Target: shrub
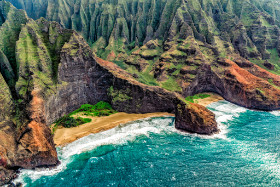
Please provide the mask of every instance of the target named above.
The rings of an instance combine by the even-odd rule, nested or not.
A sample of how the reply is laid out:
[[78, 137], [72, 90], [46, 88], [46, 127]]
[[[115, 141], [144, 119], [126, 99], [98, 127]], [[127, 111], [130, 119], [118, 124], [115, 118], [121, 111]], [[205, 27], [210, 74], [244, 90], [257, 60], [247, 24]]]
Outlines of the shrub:
[[73, 117], [67, 116], [65, 116], [61, 118], [56, 122], [56, 125], [60, 125], [66, 128], [69, 128], [77, 126], [77, 122]]
[[64, 116], [56, 121], [53, 129], [53, 133], [57, 127], [58, 126], [62, 126], [66, 128], [76, 127], [77, 126], [87, 123], [91, 122], [92, 120], [88, 118], [77, 117], [77, 118], [71, 117], [75, 114], [82, 112], [84, 114], [82, 115], [91, 116], [99, 116], [97, 117], [104, 116], [108, 116], [117, 112], [111, 108], [113, 107], [108, 103], [103, 101], [99, 101], [96, 105], [85, 104], [83, 105], [78, 109], [69, 114]]
[[81, 106], [80, 109], [76, 110], [79, 111], [88, 111], [92, 109], [93, 107], [93, 106], [89, 104], [85, 104]]
[[77, 126], [87, 123], [91, 122], [92, 120], [89, 118], [85, 118], [79, 117], [75, 120], [77, 121]]
[[102, 101], [98, 102], [95, 106], [94, 104], [93, 109], [98, 110], [113, 110], [111, 105], [109, 103]]
[[[107, 116], [107, 114], [110, 115], [116, 113], [116, 111], [112, 109], [112, 106], [108, 103], [103, 101], [99, 101], [96, 105], [85, 104], [80, 107], [80, 108], [69, 114], [70, 116], [80, 112], [83, 112], [84, 115], [91, 116]], [[102, 111], [104, 112], [99, 112]]]
[[211, 96], [209, 94], [205, 94], [201, 93], [203, 94], [197, 94], [193, 96], [190, 96], [186, 97], [186, 101], [190, 102], [191, 103], [195, 103], [195, 100], [198, 99], [203, 99]]
[[56, 121], [56, 122], [55, 126], [62, 126], [66, 128], [76, 127], [77, 126], [87, 123], [91, 122], [92, 120], [88, 118], [83, 118], [79, 117], [76, 119], [68, 115], [67, 115], [63, 117]]

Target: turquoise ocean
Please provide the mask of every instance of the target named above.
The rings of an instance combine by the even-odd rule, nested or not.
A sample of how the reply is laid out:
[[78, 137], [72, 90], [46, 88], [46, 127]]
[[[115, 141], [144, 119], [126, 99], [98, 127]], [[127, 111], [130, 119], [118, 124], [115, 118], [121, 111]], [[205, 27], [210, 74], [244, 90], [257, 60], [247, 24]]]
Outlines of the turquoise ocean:
[[65, 186], [69, 187], [82, 186], [175, 186], [280, 186], [280, 112], [264, 112], [248, 110], [225, 101], [210, 104], [208, 108], [215, 113], [221, 133], [210, 136], [204, 136], [180, 132], [174, 128], [174, 117], [152, 118], [141, 120], [100, 133], [90, 135], [61, 148], [57, 148], [61, 165], [54, 169], [22, 170], [20, 176], [15, 182], [20, 182], [27, 186]]

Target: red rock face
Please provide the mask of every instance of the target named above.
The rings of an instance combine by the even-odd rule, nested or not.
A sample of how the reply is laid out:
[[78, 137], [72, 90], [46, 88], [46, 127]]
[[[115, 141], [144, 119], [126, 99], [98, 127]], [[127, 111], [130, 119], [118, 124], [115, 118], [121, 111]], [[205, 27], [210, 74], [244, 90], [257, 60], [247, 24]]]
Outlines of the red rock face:
[[7, 168], [10, 168], [13, 163], [13, 159], [15, 155], [16, 150], [15, 131], [15, 127], [13, 123], [5, 121], [1, 121], [3, 122], [0, 122], [0, 185], [2, 185], [8, 182], [14, 178], [15, 176], [15, 171]]
[[[18, 148], [18, 155], [15, 161], [15, 165], [20, 167], [27, 168], [33, 168], [43, 166], [52, 165], [56, 165], [58, 162], [55, 146], [53, 142], [53, 138], [50, 130], [45, 123], [44, 102], [40, 95], [40, 90], [36, 88], [31, 92], [32, 98], [29, 109], [31, 116], [30, 114], [31, 122], [27, 126], [23, 132], [20, 137], [22, 137], [18, 141], [20, 148]], [[25, 154], [27, 150], [29, 154]]]
[[[53, 166], [57, 164], [58, 162], [57, 155], [50, 130], [46, 125], [47, 124], [38, 123], [34, 121], [32, 121], [27, 127], [26, 131], [23, 135], [22, 137], [19, 141], [19, 143], [24, 149], [18, 149], [18, 155], [15, 161], [15, 165], [23, 168], [27, 168], [29, 169], [37, 167], [49, 166]], [[29, 154], [25, 154], [27, 149]]]
[[46, 125], [44, 117], [44, 102], [41, 98], [38, 90], [34, 89], [32, 92], [33, 97], [31, 101], [29, 110], [30, 114], [31, 122], [18, 133], [14, 124], [10, 122], [1, 122], [0, 129], [0, 135], [1, 139], [0, 144], [0, 185], [4, 184], [8, 182], [16, 177], [15, 173], [15, 169], [20, 168], [27, 168], [29, 169], [37, 167], [48, 166], [53, 166], [58, 164], [57, 154], [51, 133], [50, 129]]
[[[175, 127], [180, 130], [196, 133], [199, 132], [199, 134], [205, 134], [207, 135], [219, 132], [215, 119], [215, 115], [204, 107], [200, 105], [191, 103], [187, 104], [185, 104], [179, 103], [178, 105], [177, 103], [176, 114], [176, 118]], [[183, 106], [186, 105], [188, 106]]]
[[187, 95], [191, 95], [197, 93], [208, 91], [216, 92], [222, 96], [227, 100], [231, 102], [251, 109], [264, 110], [275, 110], [280, 108], [280, 92], [279, 85], [280, 77], [269, 72], [255, 65], [248, 61], [244, 60], [242, 62], [238, 61], [237, 63], [227, 59], [219, 59], [217, 63], [220, 65], [215, 67], [215, 64], [209, 65], [203, 65], [200, 69], [198, 75], [196, 79], [187, 89], [185, 93]]

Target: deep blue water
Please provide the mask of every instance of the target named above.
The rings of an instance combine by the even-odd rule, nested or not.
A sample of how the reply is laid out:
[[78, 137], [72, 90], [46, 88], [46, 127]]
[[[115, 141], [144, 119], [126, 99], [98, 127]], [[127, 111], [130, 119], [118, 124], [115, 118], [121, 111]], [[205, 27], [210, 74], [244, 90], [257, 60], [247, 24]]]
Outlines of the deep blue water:
[[58, 149], [59, 156], [62, 163], [58, 168], [51, 170], [23, 171], [19, 179], [27, 186], [108, 186], [239, 186], [243, 185], [254, 186], [280, 186], [280, 112], [265, 112], [251, 111], [223, 101], [211, 104], [208, 108], [215, 112], [217, 120], [220, 125], [221, 133], [213, 136], [204, 136], [181, 133], [173, 128], [174, 119], [171, 117], [146, 119], [101, 133], [88, 136], [70, 144], [63, 148]]

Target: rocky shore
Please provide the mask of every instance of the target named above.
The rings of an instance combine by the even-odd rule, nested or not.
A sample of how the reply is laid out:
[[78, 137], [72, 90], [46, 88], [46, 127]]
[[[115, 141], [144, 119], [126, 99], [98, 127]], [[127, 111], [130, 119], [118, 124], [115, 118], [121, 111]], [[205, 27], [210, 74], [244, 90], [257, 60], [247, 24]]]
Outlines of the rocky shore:
[[[118, 112], [137, 113], [143, 113], [166, 112], [174, 114], [176, 118], [176, 127], [186, 131], [204, 134], [210, 134], [218, 132], [214, 114], [204, 107], [199, 105], [186, 102], [182, 96], [159, 87], [145, 85], [137, 81], [129, 74], [111, 62], [105, 61], [96, 57], [87, 43], [79, 34], [74, 31], [64, 29], [58, 24], [54, 22], [49, 22], [42, 18], [38, 20], [26, 19], [18, 35], [13, 36], [19, 38], [15, 44], [16, 52], [15, 58], [19, 64], [18, 79], [15, 85], [8, 85], [5, 80], [8, 76], [0, 77], [0, 95], [2, 101], [0, 114], [0, 131], [1, 135], [0, 148], [0, 186], [6, 183], [14, 178], [17, 169], [22, 168], [31, 169], [37, 167], [54, 166], [59, 163], [52, 135], [48, 125], [52, 124], [55, 120], [87, 103], [93, 105], [100, 101], [109, 102]], [[10, 15], [19, 17], [18, 13], [14, 7], [10, 7]], [[2, 27], [7, 25], [9, 21], [14, 21], [14, 17], [10, 16]], [[0, 1], [0, 6], [11, 6], [4, 1]], [[22, 17], [26, 17], [25, 12], [20, 11]], [[50, 46], [57, 47], [50, 50]], [[7, 62], [6, 67], [10, 68]]]
[[[112, 116], [98, 117], [84, 116], [76, 113], [75, 117], [84, 117], [92, 119], [92, 122], [78, 126], [78, 127], [69, 128], [65, 128], [61, 127], [54, 131], [54, 142], [56, 146], [63, 146], [76, 140], [93, 133], [97, 133], [111, 129], [116, 127], [122, 124], [129, 123], [138, 120], [146, 118], [157, 117], [174, 116], [174, 114], [168, 113], [156, 113], [136, 114], [130, 114], [121, 112], [111, 115]], [[209, 96], [209, 97], [203, 99], [199, 99], [195, 100], [196, 103], [205, 107], [210, 104], [219, 101], [223, 100], [223, 98], [216, 94], [210, 93], [206, 93], [210, 95]]]
[[[232, 28], [221, 26], [220, 31], [215, 35], [210, 25], [215, 25], [214, 20], [220, 22], [225, 12], [215, 10], [221, 17], [196, 19], [192, 20], [190, 13], [199, 17], [205, 14], [193, 9], [201, 4], [189, 9], [189, 1], [179, 1], [174, 8], [172, 2], [165, 0], [162, 6], [163, 16], [170, 15], [170, 20], [166, 23], [164, 17], [158, 18], [151, 22], [157, 30], [147, 25], [140, 30], [133, 21], [133, 37], [129, 37], [129, 30], [125, 27], [126, 19], [117, 19], [115, 28], [111, 28], [114, 34], [106, 36], [107, 44], [91, 46], [77, 31], [66, 29], [58, 23], [41, 18], [35, 21], [29, 18], [23, 10], [18, 10], [6, 1], [0, 1], [0, 125], [0, 185], [6, 184], [16, 176], [16, 171], [20, 168], [32, 169], [38, 167], [56, 166], [59, 162], [53, 138], [49, 126], [63, 116], [77, 109], [83, 104], [95, 104], [101, 101], [109, 102], [115, 110], [133, 115], [142, 115], [149, 113], [167, 113], [175, 116], [175, 128], [188, 132], [209, 135], [219, 132], [214, 114], [203, 105], [186, 101], [186, 97], [205, 92], [212, 92], [231, 102], [251, 109], [264, 110], [268, 111], [280, 109], [280, 76], [270, 72], [277, 72], [277, 67], [269, 62], [261, 63], [266, 59], [279, 61], [279, 30], [273, 22], [265, 22], [270, 28], [265, 33], [269, 33], [270, 48], [266, 48], [266, 39], [258, 38], [254, 29], [247, 32], [254, 36], [253, 43], [247, 34], [245, 25], [232, 23]], [[68, 133], [71, 141], [93, 132], [87, 129], [81, 135]], [[107, 54], [106, 59], [113, 59], [115, 63], [96, 57], [97, 53]], [[249, 57], [255, 57], [260, 66], [248, 61]], [[73, 13], [78, 16], [80, 4], [76, 4]], [[252, 23], [264, 24], [257, 17]], [[135, 7], [147, 5], [141, 1]], [[236, 19], [226, 18], [230, 23]], [[82, 24], [77, 24], [76, 28], [82, 28]], [[100, 36], [101, 32], [90, 37]], [[166, 10], [173, 10], [171, 15]], [[268, 16], [261, 19], [270, 20]], [[93, 52], [92, 48], [101, 50]], [[129, 38], [133, 38], [130, 46]], [[206, 23], [211, 18], [213, 22]], [[230, 30], [228, 34], [223, 31]], [[112, 126], [119, 124], [115, 122]], [[128, 68], [121, 68], [122, 65]], [[266, 26], [261, 28], [265, 30]], [[271, 51], [269, 55], [267, 50]]]

